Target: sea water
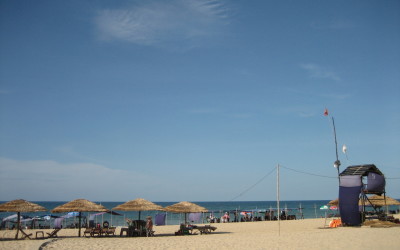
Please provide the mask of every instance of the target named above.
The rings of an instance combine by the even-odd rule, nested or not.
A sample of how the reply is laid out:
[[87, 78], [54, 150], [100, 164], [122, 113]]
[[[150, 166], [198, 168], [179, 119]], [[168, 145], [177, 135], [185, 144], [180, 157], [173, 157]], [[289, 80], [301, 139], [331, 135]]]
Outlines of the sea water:
[[[231, 222], [234, 218], [233, 213], [237, 211], [239, 215], [242, 212], [251, 212], [252, 217], [260, 217], [264, 219], [265, 211], [274, 211], [275, 215], [277, 214], [277, 201], [228, 201], [200, 202], [192, 201], [197, 204], [209, 210], [209, 213], [205, 213], [197, 223], [207, 223], [207, 218], [212, 213], [214, 217], [218, 218], [223, 216], [225, 212], [230, 212]], [[301, 201], [281, 201], [279, 211], [285, 211], [290, 215], [295, 215], [297, 219], [304, 219], [319, 218], [327, 216], [333, 216], [339, 213], [337, 210], [323, 210], [319, 208], [327, 204], [330, 200], [303, 200]], [[126, 219], [136, 220], [139, 219], [139, 212], [135, 211], [114, 211], [121, 215], [111, 215], [107, 213], [101, 215], [95, 216], [95, 224], [107, 221], [110, 226], [127, 226]], [[46, 208], [48, 211], [44, 212], [28, 213], [21, 213], [22, 215], [30, 217], [42, 217], [46, 215], [51, 215], [50, 211], [56, 207], [67, 202], [32, 201]], [[171, 213], [167, 213], [166, 220], [166, 225], [178, 225], [186, 220], [184, 214]], [[96, 203], [101, 204], [109, 210], [125, 202], [119, 202], [97, 201]], [[154, 217], [159, 213], [166, 213], [161, 211], [140, 211], [140, 219], [144, 220], [148, 215]], [[67, 227], [78, 222], [78, 217], [71, 217], [63, 220], [63, 227]], [[54, 228], [54, 219], [46, 221], [37, 221], [35, 225], [39, 225]], [[165, 207], [178, 202], [153, 202], [163, 207]], [[89, 215], [97, 213], [95, 212], [85, 212], [81, 214], [87, 223]], [[4, 218], [16, 213], [0, 213], [0, 221]], [[400, 206], [390, 206], [388, 210], [397, 210]], [[31, 226], [31, 220], [28, 219], [23, 225]], [[65, 216], [67, 213], [61, 214], [52, 214], [58, 216]]]

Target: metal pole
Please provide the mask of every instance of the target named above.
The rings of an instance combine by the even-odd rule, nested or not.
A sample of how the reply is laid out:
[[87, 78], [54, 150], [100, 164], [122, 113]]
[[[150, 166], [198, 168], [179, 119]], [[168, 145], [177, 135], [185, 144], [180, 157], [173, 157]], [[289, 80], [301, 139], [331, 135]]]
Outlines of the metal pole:
[[279, 171], [280, 167], [278, 163], [277, 170], [277, 209], [278, 225], [278, 234], [280, 237], [280, 192], [279, 185], [280, 187], [279, 178]]
[[340, 173], [339, 169], [341, 164], [338, 157], [338, 147], [337, 143], [336, 130], [335, 126], [334, 117], [331, 117], [332, 119], [333, 128], [334, 132], [335, 147], [336, 153], [336, 160], [334, 164], [334, 165], [336, 168], [338, 173], [338, 177], [339, 185], [340, 187], [340, 179], [339, 177]]
[[81, 237], [81, 212], [79, 212], [79, 237]]
[[389, 209], [387, 204], [386, 201], [386, 192], [382, 193], [384, 194], [384, 199], [386, 210], [386, 218], [385, 216], [386, 219], [384, 220], [388, 220], [389, 213]]
[[273, 212], [272, 207], [271, 205], [270, 207], [270, 216], [269, 214], [270, 222], [273, 218], [272, 217], [272, 210]]
[[20, 214], [19, 210], [17, 213], [17, 230], [16, 234], [15, 239], [18, 239], [19, 232], [21, 229]]
[[315, 214], [315, 218], [319, 218], [317, 216], [317, 212], [316, 207], [317, 207], [315, 203], [314, 206]]

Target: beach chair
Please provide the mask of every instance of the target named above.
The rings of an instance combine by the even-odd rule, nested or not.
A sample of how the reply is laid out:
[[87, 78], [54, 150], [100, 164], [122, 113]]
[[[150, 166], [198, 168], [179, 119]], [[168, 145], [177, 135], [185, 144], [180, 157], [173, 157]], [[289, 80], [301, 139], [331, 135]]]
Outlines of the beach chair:
[[187, 226], [183, 224], [182, 225], [181, 223], [180, 228], [176, 233], [175, 231], [175, 235], [179, 236], [180, 235], [189, 235], [193, 234], [193, 229], [197, 229], [197, 226], [193, 226], [189, 225]]
[[133, 226], [135, 230], [134, 230], [133, 234], [135, 234], [132, 236], [146, 236], [147, 234], [146, 225], [146, 221], [142, 220], [136, 220], [134, 221], [133, 222]]
[[91, 235], [93, 228], [86, 228], [84, 232], [83, 236], [86, 237], [86, 235], [92, 236]]
[[213, 226], [209, 225], [204, 225], [206, 226], [197, 226], [196, 229], [199, 230], [200, 234], [210, 234], [211, 232], [216, 230], [217, 228]]
[[129, 228], [121, 228], [120, 233], [121, 238], [124, 234], [125, 232], [127, 237], [129, 236]]
[[44, 239], [44, 231], [36, 231], [36, 239]]
[[58, 237], [57, 233], [61, 230], [61, 228], [57, 228], [55, 229], [50, 233], [46, 233], [48, 234], [48, 238], [54, 238]]
[[115, 227], [112, 227], [105, 229], [104, 234], [107, 236], [111, 236], [111, 235], [115, 236], [115, 232], [116, 228]]
[[22, 235], [22, 239], [28, 238], [29, 239], [33, 239], [29, 236], [32, 236], [32, 233], [30, 234], [25, 233], [22, 229], [23, 228], [18, 229], [21, 231]]
[[92, 237], [96, 235], [99, 236], [100, 236], [104, 233], [103, 232], [101, 228], [94, 228], [91, 230], [91, 234], [90, 234]]

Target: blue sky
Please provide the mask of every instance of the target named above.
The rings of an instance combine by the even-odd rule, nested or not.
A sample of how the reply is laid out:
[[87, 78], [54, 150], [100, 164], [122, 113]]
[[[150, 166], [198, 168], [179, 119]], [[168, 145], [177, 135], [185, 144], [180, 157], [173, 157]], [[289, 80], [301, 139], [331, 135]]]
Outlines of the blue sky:
[[[335, 177], [335, 151], [331, 119], [322, 115], [326, 107], [335, 119], [342, 169], [349, 165], [375, 163], [388, 178], [387, 195], [400, 199], [400, 1], [231, 1], [227, 0], [115, 1], [2, 1], [0, 8], [0, 200], [24, 199], [31, 200], [69, 200], [81, 198], [97, 201], [124, 201], [141, 197], [154, 201], [215, 201], [244, 200], [274, 200], [276, 196], [276, 173], [271, 171], [279, 164], [285, 167], [281, 169], [281, 200], [336, 199], [338, 192], [337, 179], [313, 176], [292, 171], [287, 168], [323, 176]], [[341, 151], [343, 143], [348, 147], [348, 161]], [[263, 181], [247, 192], [243, 192], [271, 172]]]

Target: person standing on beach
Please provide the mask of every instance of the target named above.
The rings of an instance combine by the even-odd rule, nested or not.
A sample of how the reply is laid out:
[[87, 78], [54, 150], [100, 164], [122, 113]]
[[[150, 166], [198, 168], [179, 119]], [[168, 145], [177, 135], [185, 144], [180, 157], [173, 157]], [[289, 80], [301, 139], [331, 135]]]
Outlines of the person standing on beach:
[[146, 226], [146, 230], [147, 236], [154, 234], [153, 233], [153, 226], [152, 217], [150, 216], [147, 217], [146, 225], [145, 228]]

